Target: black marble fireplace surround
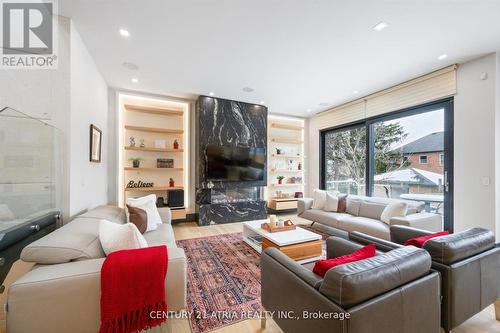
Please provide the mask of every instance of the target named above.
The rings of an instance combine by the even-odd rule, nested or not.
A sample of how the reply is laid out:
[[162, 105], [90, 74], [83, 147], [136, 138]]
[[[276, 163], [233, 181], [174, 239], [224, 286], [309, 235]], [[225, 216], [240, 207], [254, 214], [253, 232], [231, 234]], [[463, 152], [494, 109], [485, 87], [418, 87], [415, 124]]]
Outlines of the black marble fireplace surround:
[[[197, 102], [195, 121], [196, 121], [196, 207], [199, 225], [204, 225], [245, 221], [266, 218], [266, 203], [262, 198], [263, 188], [267, 183], [267, 170], [263, 181], [208, 181], [206, 177], [206, 148], [208, 144], [232, 147], [259, 148], [267, 148], [267, 108], [264, 106], [205, 96], [200, 96]], [[264, 168], [267, 169], [267, 160]]]

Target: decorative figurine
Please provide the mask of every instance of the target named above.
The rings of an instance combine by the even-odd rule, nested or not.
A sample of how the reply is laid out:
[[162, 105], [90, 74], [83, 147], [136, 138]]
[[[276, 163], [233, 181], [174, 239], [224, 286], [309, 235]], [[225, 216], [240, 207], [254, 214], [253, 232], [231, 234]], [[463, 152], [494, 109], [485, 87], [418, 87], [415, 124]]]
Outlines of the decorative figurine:
[[146, 147], [145, 146], [144, 139], [140, 139], [140, 143], [141, 141], [140, 146], [142, 148]]
[[300, 161], [298, 164], [298, 169], [299, 171], [302, 170], [302, 165]]
[[277, 155], [281, 155], [282, 154], [282, 150], [279, 148], [274, 148], [276, 149], [276, 153]]
[[173, 178], [170, 178], [169, 183], [169, 187], [175, 187], [175, 182]]
[[132, 161], [133, 165], [133, 168], [139, 168], [140, 166], [140, 164], [141, 158], [131, 158], [128, 160]]
[[178, 148], [179, 150], [179, 143], [177, 139], [175, 139], [173, 143], [173, 148], [177, 150]]
[[135, 139], [132, 135], [129, 139], [129, 143], [130, 147], [135, 147], [136, 143], [135, 144]]

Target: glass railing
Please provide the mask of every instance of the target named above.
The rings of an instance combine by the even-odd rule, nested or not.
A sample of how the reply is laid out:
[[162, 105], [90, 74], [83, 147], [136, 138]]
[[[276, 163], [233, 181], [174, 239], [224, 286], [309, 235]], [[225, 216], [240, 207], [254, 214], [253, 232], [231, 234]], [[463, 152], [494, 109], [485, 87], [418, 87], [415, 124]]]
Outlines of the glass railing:
[[0, 232], [4, 233], [26, 222], [37, 218], [50, 212], [62, 210], [62, 134], [60, 130], [48, 124], [8, 107], [0, 110]]

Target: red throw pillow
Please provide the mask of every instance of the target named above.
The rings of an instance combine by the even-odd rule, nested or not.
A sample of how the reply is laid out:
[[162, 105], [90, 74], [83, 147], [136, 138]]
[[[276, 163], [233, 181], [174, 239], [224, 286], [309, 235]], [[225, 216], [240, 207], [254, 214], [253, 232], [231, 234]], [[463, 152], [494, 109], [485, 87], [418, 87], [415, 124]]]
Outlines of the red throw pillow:
[[320, 260], [316, 262], [314, 267], [313, 272], [323, 277], [329, 269], [340, 265], [361, 260], [369, 258], [375, 256], [376, 248], [375, 244], [369, 244], [360, 249], [357, 250], [352, 253], [342, 256], [335, 258], [324, 260]]
[[420, 248], [424, 245], [427, 240], [441, 236], [447, 235], [450, 233], [446, 230], [444, 231], [443, 231], [415, 238], [408, 239], [408, 240], [404, 242], [404, 245], [407, 246], [412, 245]]

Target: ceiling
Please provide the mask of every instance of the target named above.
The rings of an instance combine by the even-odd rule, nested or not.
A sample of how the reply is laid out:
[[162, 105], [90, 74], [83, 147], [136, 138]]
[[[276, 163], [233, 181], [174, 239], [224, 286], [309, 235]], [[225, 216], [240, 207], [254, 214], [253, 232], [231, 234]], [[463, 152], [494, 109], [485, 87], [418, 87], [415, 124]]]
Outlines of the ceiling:
[[[400, 0], [384, 1], [336, 0], [176, 0], [98, 0], [59, 1], [60, 13], [72, 19], [106, 81], [112, 87], [191, 98], [213, 92], [215, 96], [254, 103], [264, 101], [272, 113], [306, 116], [454, 63], [459, 63], [500, 49], [500, 1], [462, 0]], [[389, 26], [379, 33], [371, 28], [381, 21], [387, 22]], [[140, 68], [135, 71], [122, 67], [123, 62], [132, 62]], [[119, 32], [122, 27], [130, 32], [130, 37], [124, 39]], [[436, 59], [441, 53], [449, 56], [443, 60]], [[242, 91], [244, 87], [253, 88], [253, 92]], [[133, 77], [138, 78], [138, 83], [130, 82]]]

